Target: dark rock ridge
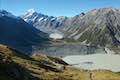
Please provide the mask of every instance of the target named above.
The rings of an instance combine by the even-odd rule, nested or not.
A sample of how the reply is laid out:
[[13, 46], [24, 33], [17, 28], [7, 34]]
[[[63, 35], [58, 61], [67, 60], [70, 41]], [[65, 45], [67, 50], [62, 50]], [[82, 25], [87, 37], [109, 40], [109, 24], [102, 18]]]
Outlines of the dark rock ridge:
[[4, 10], [0, 10], [0, 42], [1, 44], [5, 44], [12, 47], [17, 49], [18, 50], [23, 52], [30, 53], [32, 52], [32, 46], [33, 46], [46, 42], [47, 40], [48, 35], [45, 33], [38, 30], [31, 25], [27, 23], [22, 19], [13, 15], [10, 13]]

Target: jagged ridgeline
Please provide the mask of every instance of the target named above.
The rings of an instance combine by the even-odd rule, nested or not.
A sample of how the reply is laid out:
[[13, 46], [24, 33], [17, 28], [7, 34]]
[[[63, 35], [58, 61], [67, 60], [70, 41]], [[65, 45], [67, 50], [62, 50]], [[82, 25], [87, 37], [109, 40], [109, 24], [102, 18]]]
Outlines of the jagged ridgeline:
[[86, 13], [82, 13], [73, 17], [57, 17], [49, 16], [39, 13], [36, 12], [32, 10], [30, 10], [24, 15], [22, 17], [25, 21], [34, 25], [37, 29], [42, 30], [42, 31], [47, 33], [54, 32], [54, 30], [64, 32], [65, 39], [66, 37], [68, 41], [78, 41], [83, 42], [83, 41], [87, 44], [95, 45], [99, 45], [103, 46], [110, 45], [114, 46], [115, 45], [120, 45], [120, 11], [119, 9], [111, 8], [101, 8], [99, 9], [95, 9], [90, 11]]

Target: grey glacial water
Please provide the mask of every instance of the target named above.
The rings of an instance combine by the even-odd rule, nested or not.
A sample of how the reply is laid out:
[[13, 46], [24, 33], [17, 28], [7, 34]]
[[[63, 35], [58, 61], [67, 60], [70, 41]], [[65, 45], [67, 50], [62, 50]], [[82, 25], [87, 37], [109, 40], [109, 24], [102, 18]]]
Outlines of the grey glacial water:
[[89, 55], [77, 55], [67, 56], [62, 59], [69, 64], [70, 64], [75, 67], [85, 69], [92, 70], [96, 70], [101, 69], [110, 70], [114, 72], [120, 72], [120, 61], [119, 63], [120, 59], [120, 55], [108, 54], [93, 54]]
[[33, 49], [36, 49], [33, 51], [37, 51], [33, 53], [39, 53], [37, 52], [48, 54], [46, 55], [57, 56], [64, 56], [75, 55], [79, 55], [94, 54], [101, 53], [105, 53], [104, 48], [100, 48], [93, 46], [89, 46], [77, 44], [63, 44], [59, 45], [49, 45], [42, 47], [40, 45], [39, 49], [38, 47]]

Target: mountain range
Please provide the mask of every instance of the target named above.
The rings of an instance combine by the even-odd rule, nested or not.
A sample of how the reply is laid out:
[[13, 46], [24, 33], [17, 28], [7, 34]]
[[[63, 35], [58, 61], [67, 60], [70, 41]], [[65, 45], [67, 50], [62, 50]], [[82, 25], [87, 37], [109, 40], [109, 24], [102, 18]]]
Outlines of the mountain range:
[[30, 10], [23, 15], [22, 18], [27, 22], [31, 24], [38, 29], [49, 34], [52, 33], [64, 33], [64, 38], [68, 41], [77, 41], [82, 42], [86, 44], [97, 46], [116, 46], [120, 45], [120, 11], [119, 9], [111, 8], [101, 8], [99, 9], [95, 9], [90, 11], [86, 13], [82, 13], [73, 17], [65, 17], [67, 16], [57, 17], [49, 16], [39, 13], [35, 12], [34, 10]]
[[[25, 52], [29, 54], [39, 52], [39, 51], [48, 54], [57, 54], [61, 56], [60, 54], [68, 54], [66, 55], [73, 54], [81, 54], [86, 53], [84, 54], [91, 53], [89, 54], [95, 53], [98, 48], [100, 48], [100, 52], [101, 50], [105, 53], [106, 52], [106, 48], [113, 52], [117, 54], [119, 54], [120, 49], [120, 10], [115, 8], [98, 8], [100, 9], [95, 9], [90, 11], [86, 13], [82, 13], [73, 17], [69, 17], [63, 16], [57, 17], [45, 15], [41, 13], [39, 13], [31, 9], [29, 10], [23, 15], [19, 17], [17, 17], [8, 12], [4, 10], [0, 10], [0, 42], [1, 44], [5, 44], [11, 47], [15, 48], [20, 51]], [[63, 35], [63, 39], [58, 41], [58, 42], [51, 41], [51, 39], [49, 39], [49, 35], [53, 33], [58, 33]], [[72, 50], [71, 52], [68, 50]], [[56, 50], [57, 48], [57, 52]]]
[[[15, 16], [11, 13], [4, 10], [0, 10], [0, 80], [92, 80], [91, 75], [93, 75], [93, 78], [97, 80], [120, 80], [120, 72], [114, 72], [107, 70], [87, 70], [79, 69], [75, 68], [62, 60], [60, 57], [68, 56], [73, 55], [78, 55], [82, 54], [83, 55], [96, 53], [109, 54], [120, 54], [120, 46], [119, 48], [120, 42], [120, 11], [119, 9], [109, 8], [103, 8], [99, 9], [95, 9], [87, 13], [82, 13], [73, 17], [57, 17], [49, 16], [39, 13], [35, 12], [34, 10], [30, 10], [24, 15], [19, 17]], [[49, 35], [53, 33], [55, 33], [62, 34], [64, 38], [59, 40], [55, 39], [51, 39], [50, 40]], [[86, 63], [91, 63], [88, 59]], [[52, 57], [54, 56], [58, 56], [56, 57]], [[113, 60], [115, 59], [110, 59]], [[119, 65], [114, 65], [117, 66]]]

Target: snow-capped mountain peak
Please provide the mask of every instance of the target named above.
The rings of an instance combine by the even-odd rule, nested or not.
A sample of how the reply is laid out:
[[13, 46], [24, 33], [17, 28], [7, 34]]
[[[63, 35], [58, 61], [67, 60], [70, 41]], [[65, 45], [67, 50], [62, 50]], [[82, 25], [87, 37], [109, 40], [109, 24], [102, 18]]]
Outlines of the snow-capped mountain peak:
[[30, 9], [26, 12], [34, 13], [36, 11], [34, 9]]
[[26, 17], [30, 17], [35, 13], [37, 12], [33, 9], [30, 9], [25, 13]]
[[33, 24], [33, 26], [34, 26], [38, 29], [46, 33], [51, 33], [57, 31], [55, 30], [54, 29], [60, 26], [62, 22], [62, 20], [63, 22], [65, 18], [66, 20], [66, 17], [60, 17], [62, 18], [51, 16], [50, 16], [37, 12], [33, 9], [29, 9], [23, 16], [21, 16], [24, 20], [25, 21], [31, 24]]

